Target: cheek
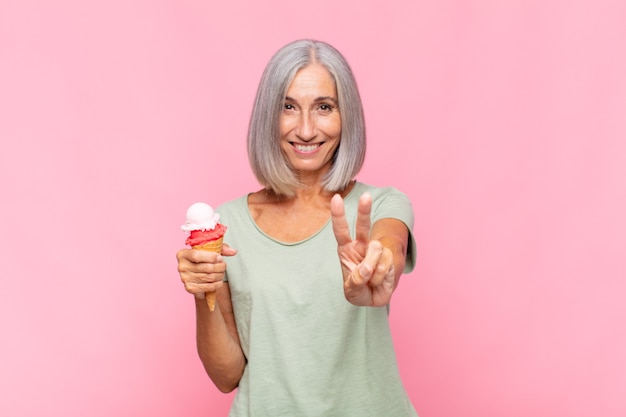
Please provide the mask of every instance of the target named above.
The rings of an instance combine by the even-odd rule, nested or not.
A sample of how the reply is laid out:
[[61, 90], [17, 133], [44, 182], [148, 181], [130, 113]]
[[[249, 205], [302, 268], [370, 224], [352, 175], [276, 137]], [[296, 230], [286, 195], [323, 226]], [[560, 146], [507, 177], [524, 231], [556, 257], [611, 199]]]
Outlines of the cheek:
[[281, 138], [283, 138], [291, 129], [288, 120], [283, 117], [282, 116], [279, 120], [279, 133]]
[[340, 117], [335, 118], [329, 119], [324, 121], [324, 130], [328, 136], [335, 137], [339, 137], [341, 134], [341, 121]]

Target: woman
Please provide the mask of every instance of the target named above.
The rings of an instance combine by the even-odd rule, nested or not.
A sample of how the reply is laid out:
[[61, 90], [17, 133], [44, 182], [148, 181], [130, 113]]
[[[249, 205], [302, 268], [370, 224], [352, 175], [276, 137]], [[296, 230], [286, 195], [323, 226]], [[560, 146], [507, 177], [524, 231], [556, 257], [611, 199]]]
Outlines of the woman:
[[[287, 44], [272, 57], [259, 84], [248, 133], [248, 149], [251, 166], [263, 189], [222, 205], [217, 210], [228, 229], [222, 254], [184, 249], [178, 252], [178, 270], [188, 292], [196, 295], [197, 348], [207, 374], [222, 392], [238, 389], [229, 416], [356, 416], [399, 417], [416, 415], [399, 378], [388, 322], [388, 305], [402, 273], [412, 271], [415, 253], [412, 234], [413, 212], [407, 197], [393, 188], [377, 188], [354, 181], [364, 161], [365, 133], [361, 102], [352, 72], [342, 55], [327, 43], [303, 40]], [[204, 292], [217, 290], [217, 308], [211, 313], [203, 300]], [[352, 238], [349, 225], [355, 225]]]

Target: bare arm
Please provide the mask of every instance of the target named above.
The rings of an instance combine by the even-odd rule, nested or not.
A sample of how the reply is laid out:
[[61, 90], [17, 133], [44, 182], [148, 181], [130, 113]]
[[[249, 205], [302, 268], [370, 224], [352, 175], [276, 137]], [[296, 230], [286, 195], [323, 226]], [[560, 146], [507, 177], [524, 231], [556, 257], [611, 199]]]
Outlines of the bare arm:
[[[187, 291], [195, 295], [196, 315], [196, 337], [198, 354], [209, 377], [220, 391], [229, 392], [236, 388], [243, 373], [246, 363], [246, 359], [241, 348], [233, 312], [230, 290], [227, 283], [222, 282], [226, 266], [221, 255], [217, 253], [184, 249], [177, 253], [179, 273]], [[210, 291], [217, 291], [217, 301], [215, 310], [211, 313], [204, 299], [204, 293]], [[221, 254], [229, 257], [237, 252], [233, 249], [225, 246]]]
[[376, 240], [380, 242], [384, 248], [389, 249], [393, 258], [394, 278], [394, 290], [397, 286], [405, 266], [406, 261], [409, 233], [407, 226], [401, 221], [396, 219], [388, 218], [377, 221], [373, 226], [370, 235], [370, 240]]
[[197, 350], [201, 360], [208, 375], [219, 390], [223, 392], [229, 392], [236, 388], [243, 373], [246, 363], [246, 359], [241, 348], [233, 312], [229, 286], [226, 282], [217, 292], [216, 311], [210, 312], [204, 299], [195, 298], [196, 304], [196, 328]]

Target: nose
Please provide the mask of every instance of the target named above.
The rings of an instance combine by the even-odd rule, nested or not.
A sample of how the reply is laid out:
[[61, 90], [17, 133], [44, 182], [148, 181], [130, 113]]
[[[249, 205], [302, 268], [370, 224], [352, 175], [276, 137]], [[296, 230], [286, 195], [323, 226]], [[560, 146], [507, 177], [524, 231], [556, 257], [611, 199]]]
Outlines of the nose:
[[303, 112], [300, 116], [298, 122], [297, 128], [295, 132], [297, 137], [301, 140], [307, 142], [313, 140], [316, 136], [316, 129], [315, 122], [313, 116], [308, 112]]

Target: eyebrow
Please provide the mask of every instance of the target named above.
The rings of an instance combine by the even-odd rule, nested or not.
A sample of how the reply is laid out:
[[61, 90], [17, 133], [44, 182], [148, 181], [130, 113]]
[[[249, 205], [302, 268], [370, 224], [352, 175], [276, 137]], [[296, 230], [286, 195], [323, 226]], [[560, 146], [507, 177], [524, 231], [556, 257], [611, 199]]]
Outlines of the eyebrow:
[[[335, 104], [338, 104], [338, 102], [336, 98], [329, 96], [322, 96], [315, 99], [314, 102], [331, 101]], [[286, 96], [285, 99], [286, 101], [290, 101], [297, 102], [297, 100], [289, 96]]]

